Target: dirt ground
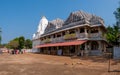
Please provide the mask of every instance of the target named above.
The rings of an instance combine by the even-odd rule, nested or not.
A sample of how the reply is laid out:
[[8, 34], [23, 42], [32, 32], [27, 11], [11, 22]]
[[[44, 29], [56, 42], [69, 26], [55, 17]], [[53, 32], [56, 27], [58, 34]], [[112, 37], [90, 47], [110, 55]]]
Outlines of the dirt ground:
[[104, 58], [100, 57], [92, 57], [94, 56], [87, 58], [89, 57], [74, 57], [58, 56], [51, 55], [37, 54], [27, 53], [23, 54], [13, 55], [5, 53], [4, 54], [0, 54], [0, 75], [120, 75], [120, 61], [115, 61], [111, 60], [111, 72], [108, 73], [108, 60]]

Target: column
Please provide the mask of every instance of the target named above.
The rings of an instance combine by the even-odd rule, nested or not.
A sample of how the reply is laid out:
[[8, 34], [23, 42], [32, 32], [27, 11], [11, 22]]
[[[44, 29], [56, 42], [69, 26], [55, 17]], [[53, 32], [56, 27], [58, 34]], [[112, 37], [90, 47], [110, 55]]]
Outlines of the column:
[[79, 38], [80, 30], [78, 27], [76, 30], [76, 37]]
[[100, 27], [98, 28], [99, 38], [103, 37], [102, 36], [102, 33]]
[[87, 43], [85, 43], [85, 53], [84, 51], [86, 57], [87, 55], [88, 57], [88, 52]]
[[68, 30], [67, 29], [66, 34], [69, 34], [71, 32]]
[[53, 42], [53, 35], [51, 35], [50, 37], [52, 44]]
[[57, 34], [55, 34], [54, 42], [56, 43], [57, 41], [58, 43], [57, 38]]
[[88, 38], [87, 28], [85, 26], [84, 30], [85, 28], [85, 38]]
[[61, 32], [60, 42], [63, 42], [63, 33]]
[[61, 33], [61, 38], [63, 35], [61, 31]]
[[103, 45], [103, 52], [106, 52], [106, 48], [105, 50], [106, 47], [104, 42]]
[[75, 54], [77, 57], [78, 53], [78, 45], [75, 45]]
[[55, 34], [55, 38], [57, 38], [57, 34]]
[[89, 43], [89, 52], [91, 49], [91, 40]]
[[88, 38], [91, 38], [91, 35], [90, 37], [91, 33], [91, 29], [89, 29], [88, 32]]
[[77, 50], [77, 55], [80, 55], [80, 45], [78, 45], [77, 49], [78, 51]]
[[98, 50], [99, 49], [101, 53], [102, 51], [102, 45], [101, 41], [98, 41], [99, 46]]

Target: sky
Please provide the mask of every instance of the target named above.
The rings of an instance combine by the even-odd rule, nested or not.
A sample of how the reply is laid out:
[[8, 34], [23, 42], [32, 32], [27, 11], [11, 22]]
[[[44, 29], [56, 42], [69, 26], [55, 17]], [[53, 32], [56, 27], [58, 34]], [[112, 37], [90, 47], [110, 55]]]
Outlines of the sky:
[[24, 36], [27, 39], [32, 39], [32, 36], [37, 30], [38, 25], [40, 20], [42, 16], [46, 16], [46, 17], [49, 21], [53, 20], [57, 18], [62, 18], [60, 19], [66, 20], [70, 13], [75, 11], [80, 10], [93, 14], [99, 16], [104, 19], [105, 23], [105, 26], [112, 25], [115, 23], [115, 17], [113, 13], [119, 5], [120, 4], [118, 4], [120, 0], [0, 0], [0, 26], [2, 29], [2, 43], [7, 43], [11, 40], [15, 38], [20, 36]]

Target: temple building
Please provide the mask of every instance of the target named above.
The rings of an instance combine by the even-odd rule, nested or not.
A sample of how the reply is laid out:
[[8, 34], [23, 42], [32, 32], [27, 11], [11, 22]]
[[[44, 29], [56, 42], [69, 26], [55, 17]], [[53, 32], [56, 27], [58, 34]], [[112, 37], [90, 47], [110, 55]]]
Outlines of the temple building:
[[77, 11], [70, 13], [70, 14], [66, 20], [65, 21], [61, 19], [58, 18], [52, 21], [48, 21], [45, 16], [43, 16], [39, 23], [38, 29], [36, 33], [34, 34], [33, 35], [33, 50], [35, 50], [40, 53], [46, 54], [57, 55], [63, 55], [67, 56], [74, 55], [82, 56], [87, 55], [87, 56], [92, 55], [102, 55], [104, 51], [105, 52], [106, 52], [106, 48], [107, 44], [105, 36], [106, 31], [107, 31], [105, 27], [104, 22], [102, 18], [95, 15], [90, 14], [83, 11]]

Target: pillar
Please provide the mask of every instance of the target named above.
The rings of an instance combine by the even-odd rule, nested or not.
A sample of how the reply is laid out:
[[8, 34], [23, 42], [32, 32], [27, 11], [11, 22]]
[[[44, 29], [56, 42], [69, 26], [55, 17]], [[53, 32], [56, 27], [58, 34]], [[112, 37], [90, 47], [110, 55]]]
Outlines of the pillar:
[[100, 27], [98, 29], [99, 37], [101, 38], [102, 37], [102, 33]]
[[50, 36], [51, 42], [53, 42], [53, 38], [54, 40], [53, 35]]
[[102, 45], [101, 41], [98, 41], [99, 47], [98, 49], [101, 51], [102, 51]]
[[62, 31], [61, 33], [61, 37], [63, 37]]
[[86, 57], [87, 55], [88, 57], [88, 52], [87, 43], [85, 43], [85, 53], [84, 51]]
[[75, 45], [75, 54], [77, 57], [78, 53], [78, 46], [80, 45]]
[[76, 37], [79, 38], [80, 30], [78, 27], [75, 32], [76, 33]]
[[104, 45], [103, 50], [105, 53], [106, 51], [106, 44], [104, 42], [103, 47]]
[[91, 40], [89, 43], [88, 49], [89, 47], [89, 52], [91, 49]]
[[68, 30], [67, 29], [66, 34], [69, 34], [71, 32]]
[[88, 34], [88, 38], [92, 37], [90, 36], [91, 34], [91, 29], [89, 29]]
[[57, 34], [55, 34], [55, 38], [57, 38]]
[[78, 52], [77, 50], [77, 55], [80, 55], [80, 45], [78, 45], [77, 48]]
[[85, 38], [88, 38], [87, 28], [85, 26]]

